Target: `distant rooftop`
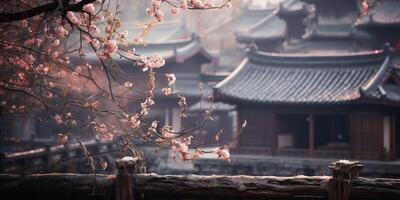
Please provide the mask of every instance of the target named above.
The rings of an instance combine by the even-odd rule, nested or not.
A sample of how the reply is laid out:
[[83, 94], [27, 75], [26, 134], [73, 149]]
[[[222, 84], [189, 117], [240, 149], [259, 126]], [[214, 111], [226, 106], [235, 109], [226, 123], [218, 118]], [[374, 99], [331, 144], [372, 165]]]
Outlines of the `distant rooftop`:
[[351, 103], [361, 102], [365, 100], [390, 101], [399, 101], [400, 93], [399, 89], [390, 85], [385, 85], [385, 81], [394, 69], [387, 56], [381, 51], [350, 53], [337, 53], [330, 55], [289, 54], [267, 53], [255, 51], [251, 51], [245, 61], [230, 75], [216, 86], [214, 94], [217, 99], [228, 102], [245, 102], [275, 104], [328, 104]]

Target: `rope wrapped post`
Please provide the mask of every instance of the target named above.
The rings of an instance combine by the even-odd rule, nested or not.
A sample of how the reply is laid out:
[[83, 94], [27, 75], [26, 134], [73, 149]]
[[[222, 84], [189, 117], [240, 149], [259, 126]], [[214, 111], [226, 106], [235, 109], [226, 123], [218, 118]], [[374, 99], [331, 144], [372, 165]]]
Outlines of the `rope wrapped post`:
[[357, 178], [363, 166], [358, 161], [338, 160], [340, 161], [332, 162], [329, 166], [329, 167], [332, 172], [332, 177], [329, 181], [329, 200], [349, 200], [349, 196], [351, 188], [352, 180]]
[[141, 173], [145, 173], [145, 164], [143, 159], [138, 157], [124, 157], [124, 158], [116, 160], [116, 164], [118, 171], [116, 178], [115, 200], [134, 200], [136, 195], [137, 198], [139, 194], [134, 194], [133, 191], [133, 184], [132, 175]]

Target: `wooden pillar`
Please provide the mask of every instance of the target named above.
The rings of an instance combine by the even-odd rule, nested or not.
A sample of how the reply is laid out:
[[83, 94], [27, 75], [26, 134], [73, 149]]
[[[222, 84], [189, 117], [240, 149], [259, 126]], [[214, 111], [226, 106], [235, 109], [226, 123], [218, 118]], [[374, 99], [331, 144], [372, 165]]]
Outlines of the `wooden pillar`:
[[6, 160], [6, 156], [4, 152], [0, 152], [0, 173], [4, 173], [5, 172]]
[[143, 199], [143, 195], [135, 194], [134, 195], [133, 188], [133, 184], [132, 175], [142, 173], [146, 173], [144, 160], [142, 158], [136, 157], [135, 158], [131, 157], [124, 157], [124, 158], [116, 160], [116, 164], [118, 171], [116, 178], [115, 196], [115, 200], [126, 200]]
[[352, 185], [353, 180], [358, 178], [360, 172], [363, 167], [358, 161], [341, 160], [331, 163], [328, 168], [332, 171], [332, 177], [329, 181], [329, 191], [328, 189], [329, 195], [329, 200], [349, 200], [350, 192]]
[[71, 163], [69, 159], [70, 155], [70, 145], [67, 141], [63, 146], [64, 146], [64, 148], [61, 154], [61, 159], [64, 163], [65, 161], [65, 166], [62, 167], [61, 171], [65, 173], [72, 172], [70, 171], [71, 169]]
[[314, 114], [309, 114], [309, 149], [308, 153], [309, 157], [313, 157], [314, 156], [315, 140], [315, 133], [314, 118]]
[[278, 141], [277, 124], [277, 120], [276, 113], [272, 113], [272, 117], [271, 120], [272, 120], [270, 124], [272, 128], [271, 128], [273, 141], [272, 144], [272, 154], [273, 156], [277, 155]]
[[397, 132], [396, 127], [396, 120], [397, 122], [396, 116], [393, 112], [392, 114], [391, 121], [391, 155], [390, 159], [393, 160], [397, 159], [396, 158], [396, 130]]
[[47, 172], [49, 172], [54, 169], [51, 168], [53, 167], [51, 161], [52, 156], [51, 155], [51, 146], [47, 145], [45, 147], [45, 153], [43, 157], [42, 158], [44, 162], [45, 166]]

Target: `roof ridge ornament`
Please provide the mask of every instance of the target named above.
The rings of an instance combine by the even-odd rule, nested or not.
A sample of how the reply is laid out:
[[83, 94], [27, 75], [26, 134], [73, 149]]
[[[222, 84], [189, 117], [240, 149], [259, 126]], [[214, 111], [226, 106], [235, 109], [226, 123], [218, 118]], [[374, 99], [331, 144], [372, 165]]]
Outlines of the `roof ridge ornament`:
[[252, 42], [248, 44], [246, 50], [250, 52], [258, 51], [260, 49], [258, 47], [254, 42], [253, 40]]
[[376, 72], [374, 76], [373, 76], [361, 87], [360, 88], [360, 94], [363, 95], [368, 96], [372, 94], [374, 92], [380, 89], [381, 84], [385, 82], [390, 75], [390, 71], [391, 71], [393, 67], [389, 64], [391, 58], [390, 55], [387, 55], [384, 61], [377, 72]]
[[389, 42], [386, 42], [383, 47], [383, 51], [385, 55], [392, 55], [394, 53], [394, 49], [390, 44]]

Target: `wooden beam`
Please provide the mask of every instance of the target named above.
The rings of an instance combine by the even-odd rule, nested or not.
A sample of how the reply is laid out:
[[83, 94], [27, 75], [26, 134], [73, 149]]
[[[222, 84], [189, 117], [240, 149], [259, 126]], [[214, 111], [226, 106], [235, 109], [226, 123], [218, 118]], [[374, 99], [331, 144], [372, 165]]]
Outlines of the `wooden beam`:
[[315, 129], [314, 118], [314, 114], [309, 114], [309, 152], [308, 150], [309, 157], [313, 157], [314, 156], [315, 142]]
[[[305, 199], [309, 200], [324, 199], [328, 199], [328, 183], [331, 177], [329, 176], [304, 176], [286, 177], [264, 176], [223, 176], [173, 175], [139, 174], [141, 175], [132, 175], [132, 185], [134, 192], [141, 193], [144, 199], [249, 199], [265, 199], [276, 200], [289, 199], [294, 200]], [[113, 195], [115, 191], [115, 185], [116, 179], [115, 175], [72, 174], [35, 174], [31, 175], [11, 174], [0, 174], [0, 193], [3, 199], [46, 199], [92, 199], [97, 196], [100, 199], [110, 199]], [[383, 200], [396, 199], [400, 199], [400, 179], [370, 178], [357, 178], [352, 181], [352, 185], [350, 195], [350, 200], [373, 200], [378, 199]]]

